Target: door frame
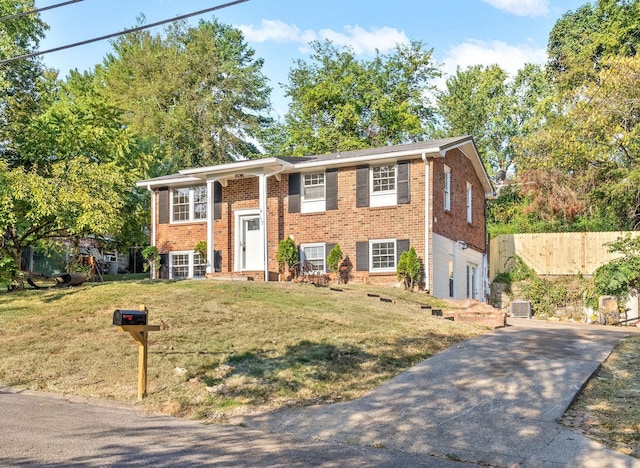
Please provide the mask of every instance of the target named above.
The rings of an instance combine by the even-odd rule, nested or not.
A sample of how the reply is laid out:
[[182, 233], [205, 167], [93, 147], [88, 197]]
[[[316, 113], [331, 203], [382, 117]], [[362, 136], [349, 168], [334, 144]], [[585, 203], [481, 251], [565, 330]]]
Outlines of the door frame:
[[246, 271], [258, 271], [264, 269], [264, 246], [262, 241], [263, 237], [261, 233], [260, 238], [260, 249], [259, 256], [261, 260], [257, 268], [246, 269], [243, 265], [243, 261], [242, 242], [244, 238], [244, 224], [243, 222], [245, 218], [258, 218], [260, 225], [260, 234], [264, 228], [259, 208], [252, 209], [238, 210], [234, 212], [235, 220], [234, 247], [235, 266], [235, 271], [239, 272]]

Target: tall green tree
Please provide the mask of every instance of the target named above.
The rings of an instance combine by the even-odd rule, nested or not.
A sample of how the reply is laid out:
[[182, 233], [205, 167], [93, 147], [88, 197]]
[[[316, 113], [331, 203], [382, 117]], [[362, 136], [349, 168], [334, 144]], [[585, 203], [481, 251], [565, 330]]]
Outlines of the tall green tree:
[[640, 23], [640, 0], [599, 0], [593, 3], [587, 3], [576, 10], [567, 12], [556, 23], [550, 33], [547, 50], [549, 59], [548, 66], [552, 77], [561, 90], [572, 90], [586, 83], [597, 80], [598, 73], [603, 70], [604, 60], [611, 57], [635, 56], [640, 45], [640, 35], [638, 27]]
[[255, 57], [255, 53], [246, 43], [240, 30], [215, 21], [200, 21], [198, 27], [189, 27], [182, 21], [167, 27], [163, 34], [153, 35], [147, 31], [136, 32], [123, 36], [113, 43], [114, 52], [109, 54], [97, 72], [102, 78], [109, 101], [121, 110], [123, 120], [135, 134], [159, 147], [164, 162], [163, 173], [187, 167], [216, 164], [257, 153], [256, 147], [252, 144], [260, 128], [267, 120], [264, 113], [269, 107], [269, 90], [266, 78], [262, 73], [263, 60]]
[[497, 65], [485, 66], [481, 65], [471, 66], [464, 70], [459, 70], [446, 81], [446, 89], [437, 95], [438, 110], [442, 123], [438, 133], [443, 136], [451, 136], [468, 134], [474, 136], [479, 152], [490, 174], [500, 170], [512, 172], [517, 164], [517, 156], [514, 146], [514, 138], [520, 137], [537, 126], [538, 108], [550, 93], [543, 70], [539, 66], [528, 64], [512, 78]]
[[299, 60], [289, 74], [289, 81], [285, 88], [291, 102], [283, 122], [273, 128], [266, 137], [265, 147], [268, 153], [294, 155], [317, 154], [416, 141], [424, 138], [431, 133], [435, 122], [435, 110], [427, 98], [427, 92], [434, 89], [432, 82], [440, 73], [433, 59], [431, 49], [426, 49], [423, 43], [415, 41], [407, 45], [399, 45], [390, 55], [377, 53], [372, 60], [358, 60], [353, 50], [346, 48], [339, 49], [329, 41], [310, 43], [312, 51], [309, 61]]
[[0, 268], [21, 286], [19, 271], [23, 251], [29, 247], [40, 248], [57, 239], [75, 236], [118, 234], [127, 220], [127, 209], [134, 181], [137, 174], [130, 148], [133, 140], [112, 109], [101, 100], [94, 87], [94, 77], [89, 74], [72, 73], [66, 82], [57, 81], [56, 74], [47, 72], [37, 79], [38, 89], [34, 106], [21, 109], [22, 115], [14, 109], [10, 115], [21, 124], [12, 126], [19, 131], [4, 143], [0, 166], [3, 187], [0, 193]]
[[[29, 116], [39, 108], [39, 96], [42, 84], [40, 79], [45, 71], [40, 61], [35, 58], [25, 60], [17, 60], [0, 66], [0, 143], [0, 157], [6, 160], [17, 157], [7, 145], [29, 122]], [[28, 54], [37, 50], [40, 41], [44, 36], [47, 25], [42, 22], [38, 16], [30, 15], [24, 15], [0, 22], [0, 59], [9, 59]], [[0, 0], [0, 16], [7, 16], [35, 9], [34, 0]]]

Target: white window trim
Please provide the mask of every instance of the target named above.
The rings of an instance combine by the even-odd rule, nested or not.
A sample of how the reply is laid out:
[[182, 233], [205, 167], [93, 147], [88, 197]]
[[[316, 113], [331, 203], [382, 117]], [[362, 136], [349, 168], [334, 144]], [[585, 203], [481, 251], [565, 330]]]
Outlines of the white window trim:
[[446, 164], [444, 167], [444, 211], [451, 211], [451, 170]]
[[[398, 169], [397, 164], [379, 164], [370, 168], [369, 175], [370, 199], [370, 207], [392, 206], [397, 205]], [[383, 166], [389, 166], [393, 167], [394, 173], [394, 190], [389, 190], [374, 192], [373, 175], [375, 169]]]
[[467, 223], [473, 223], [473, 187], [471, 183], [467, 182], [466, 195], [466, 217]]
[[[325, 274], [327, 265], [326, 264], [326, 258], [327, 254], [326, 249], [326, 243], [307, 243], [305, 244], [300, 244], [299, 250], [300, 254], [300, 260], [302, 261], [307, 260], [302, 258], [303, 256], [304, 249], [310, 247], [321, 247], [323, 252], [323, 257], [322, 257], [324, 268], [321, 270], [315, 270], [311, 273], [318, 274]], [[310, 272], [304, 272], [308, 274]]]
[[[374, 273], [378, 272], [382, 272], [386, 273], [391, 272], [396, 272], [397, 268], [398, 258], [398, 254], [397, 239], [374, 239], [369, 241], [369, 258], [370, 272]], [[373, 245], [381, 243], [394, 243], [394, 263], [392, 267], [380, 268], [373, 268]]]
[[[180, 224], [198, 222], [207, 222], [209, 217], [210, 208], [207, 204], [206, 211], [206, 216], [202, 218], [195, 219], [195, 198], [194, 194], [196, 188], [204, 187], [206, 192], [207, 186], [205, 185], [196, 185], [198, 186], [180, 187], [176, 187], [171, 189], [170, 194], [170, 224]], [[180, 189], [189, 189], [189, 215], [188, 219], [184, 220], [174, 220], [174, 191]], [[207, 200], [207, 197], [204, 198]]]
[[[174, 255], [188, 255], [188, 274], [187, 278], [181, 277], [178, 279], [193, 279], [195, 270], [194, 259], [196, 252], [192, 251], [170, 251], [169, 254], [169, 278], [174, 279], [173, 275], [174, 261]], [[202, 278], [205, 276], [199, 276], [196, 278]]]
[[[300, 211], [304, 213], [321, 212], [326, 211], [326, 172], [312, 172], [310, 173], [302, 173], [300, 179], [300, 184], [301, 202]], [[305, 195], [305, 175], [312, 175], [315, 174], [322, 174], [323, 178], [323, 197], [318, 199], [306, 200]]]

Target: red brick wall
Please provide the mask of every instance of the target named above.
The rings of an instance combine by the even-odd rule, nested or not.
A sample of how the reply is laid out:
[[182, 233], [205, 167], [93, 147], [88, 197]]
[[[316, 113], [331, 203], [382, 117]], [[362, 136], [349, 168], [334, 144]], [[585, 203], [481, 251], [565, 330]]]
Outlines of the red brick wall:
[[[485, 211], [484, 191], [469, 159], [458, 148], [448, 152], [445, 158], [437, 158], [432, 161], [431, 177], [433, 189], [433, 203], [432, 207], [433, 225], [432, 232], [451, 239], [464, 241], [469, 247], [481, 252], [486, 252]], [[444, 211], [444, 168], [445, 164], [451, 169], [451, 211]], [[467, 207], [466, 202], [467, 182], [472, 183], [472, 223], [467, 223]]]
[[[356, 242], [387, 238], [408, 239], [420, 258], [424, 260], [425, 227], [424, 216], [425, 179], [424, 162], [419, 158], [410, 162], [410, 189], [411, 203], [387, 207], [356, 208], [356, 179], [354, 167], [338, 168], [338, 209], [317, 213], [288, 213], [288, 174], [282, 174], [280, 182], [274, 177], [268, 178], [268, 268], [272, 278], [276, 276], [278, 268], [276, 254], [279, 241], [293, 234], [296, 244], [322, 242], [339, 244], [345, 256], [349, 256], [354, 266], [352, 273], [358, 281], [395, 281], [395, 275], [378, 275], [355, 271], [356, 255]], [[469, 160], [458, 150], [452, 150], [443, 158], [432, 159], [430, 163], [430, 183], [433, 188], [431, 212], [434, 217], [433, 232], [452, 239], [465, 241], [470, 247], [481, 251], [485, 251], [484, 204], [484, 192]], [[257, 177], [246, 177], [241, 179], [230, 180], [222, 190], [222, 218], [214, 222], [215, 250], [222, 251], [222, 273], [234, 272], [234, 254], [235, 210], [259, 208]], [[197, 242], [206, 239], [206, 222], [157, 225], [157, 246], [161, 253], [180, 250], [192, 250]], [[451, 212], [445, 212], [443, 208], [444, 163], [452, 169]], [[473, 224], [466, 223], [466, 182], [473, 184]], [[255, 279], [263, 279], [263, 272], [256, 272]]]
[[[283, 225], [287, 227], [281, 234], [281, 240], [292, 234], [297, 244], [322, 242], [339, 244], [344, 255], [349, 257], [354, 266], [352, 273], [354, 277], [370, 277], [371, 282], [384, 276], [386, 281], [395, 280], [395, 274], [375, 275], [365, 272], [355, 272], [356, 252], [356, 242], [390, 238], [410, 240], [410, 245], [414, 247], [419, 257], [424, 258], [424, 164], [420, 158], [410, 163], [410, 189], [411, 203], [385, 207], [366, 207], [356, 208], [356, 175], [354, 167], [338, 169], [338, 209], [317, 213], [288, 213], [286, 199], [283, 217]], [[286, 182], [284, 176], [283, 183], [286, 187]]]

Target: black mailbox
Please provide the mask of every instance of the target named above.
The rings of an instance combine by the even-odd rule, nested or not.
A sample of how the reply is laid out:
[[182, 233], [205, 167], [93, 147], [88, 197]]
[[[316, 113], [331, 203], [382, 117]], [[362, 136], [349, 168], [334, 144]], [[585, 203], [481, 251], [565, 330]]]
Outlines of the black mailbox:
[[146, 311], [134, 310], [126, 310], [116, 309], [113, 314], [113, 325], [123, 326], [124, 325], [147, 325], [147, 315]]

